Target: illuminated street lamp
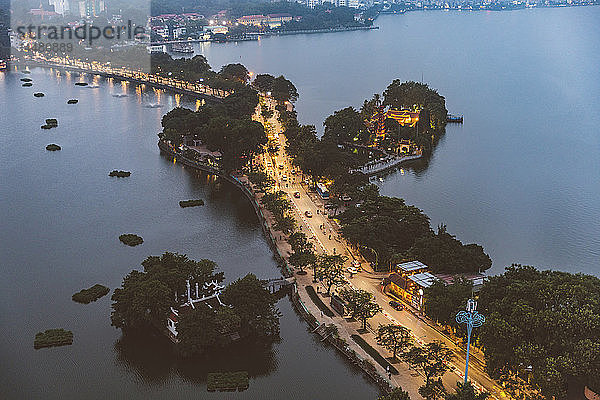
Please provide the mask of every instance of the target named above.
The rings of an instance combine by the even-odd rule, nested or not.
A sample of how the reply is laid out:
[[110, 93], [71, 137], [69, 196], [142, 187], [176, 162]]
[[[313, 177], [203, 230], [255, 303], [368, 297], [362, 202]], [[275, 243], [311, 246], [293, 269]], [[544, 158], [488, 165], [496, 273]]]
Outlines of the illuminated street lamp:
[[461, 311], [456, 315], [456, 319], [457, 323], [467, 323], [467, 336], [468, 340], [467, 344], [466, 361], [464, 382], [467, 383], [468, 379], [468, 367], [469, 363], [470, 343], [472, 328], [476, 327], [480, 327], [485, 321], [485, 317], [481, 314], [476, 311], [477, 306], [477, 302], [472, 299], [468, 299], [466, 307], [466, 311]]

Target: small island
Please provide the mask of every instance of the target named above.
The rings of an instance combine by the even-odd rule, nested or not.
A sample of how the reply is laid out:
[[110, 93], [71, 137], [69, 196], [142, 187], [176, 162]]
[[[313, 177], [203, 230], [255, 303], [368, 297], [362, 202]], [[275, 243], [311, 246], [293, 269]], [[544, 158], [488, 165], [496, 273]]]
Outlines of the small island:
[[89, 303], [97, 300], [102, 297], [106, 295], [110, 292], [109, 288], [100, 284], [96, 284], [88, 289], [83, 289], [77, 293], [72, 295], [72, 300], [79, 303], [85, 304], [89, 304]]
[[62, 329], [50, 329], [43, 332], [38, 332], [35, 336], [34, 345], [34, 349], [38, 349], [46, 347], [51, 347], [69, 345], [73, 344], [73, 332], [65, 330], [61, 328]]
[[59, 145], [55, 144], [50, 144], [46, 146], [46, 150], [51, 151], [57, 151], [61, 150], [61, 147]]
[[35, 96], [33, 97], [38, 97], [38, 98], [46, 96], [45, 95], [45, 94], [41, 92], [37, 92], [33, 94]]
[[50, 119], [46, 119], [46, 124], [41, 126], [42, 129], [50, 129], [58, 127], [58, 123], [57, 119], [52, 118]]
[[209, 373], [207, 377], [207, 390], [211, 392], [218, 390], [219, 391], [241, 391], [246, 390], [249, 386], [249, 379], [247, 371], [241, 371], [237, 372]]
[[23, 87], [31, 87], [33, 84], [30, 82], [25, 82], [27, 83], [23, 83], [22, 86]]
[[184, 208], [189, 207], [203, 206], [205, 204], [203, 200], [201, 199], [197, 199], [195, 200], [191, 200], [179, 201], [179, 203], [180, 207]]
[[32, 82], [32, 79], [30, 78], [21, 78], [20, 80], [23, 82]]
[[78, 86], [88, 86], [88, 83], [86, 82], [76, 82], [75, 85]]
[[[230, 283], [226, 287], [221, 285], [225, 278], [223, 272], [217, 272], [217, 264], [207, 259], [196, 261], [177, 253], [166, 252], [160, 256], [151, 256], [142, 262], [143, 271], [133, 270], [123, 280], [122, 286], [114, 290], [111, 318], [112, 325], [122, 330], [125, 335], [131, 330], [146, 332], [151, 336], [153, 331], [159, 332], [170, 338], [179, 354], [184, 357], [202, 354], [211, 349], [229, 346], [241, 341], [246, 345], [257, 343], [269, 344], [279, 338], [279, 313], [275, 306], [277, 299], [254, 274], [249, 274]], [[235, 375], [236, 388], [240, 388], [241, 375]], [[215, 388], [220, 380], [214, 376]]]
[[129, 246], [132, 247], [139, 245], [143, 243], [143, 238], [135, 234], [123, 234], [119, 236], [119, 240], [124, 244]]
[[118, 170], [114, 170], [109, 173], [110, 178], [111, 177], [129, 177], [131, 174], [131, 172], [127, 171]]
[[78, 100], [76, 99], [71, 99], [67, 101], [67, 104], [71, 105], [73, 104], [77, 104], [78, 102]]

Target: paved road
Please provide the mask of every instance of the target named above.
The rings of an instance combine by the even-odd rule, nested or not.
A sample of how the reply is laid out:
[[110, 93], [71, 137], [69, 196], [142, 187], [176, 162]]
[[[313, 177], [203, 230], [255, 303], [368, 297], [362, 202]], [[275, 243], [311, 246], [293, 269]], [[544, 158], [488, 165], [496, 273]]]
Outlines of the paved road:
[[[351, 261], [355, 259], [359, 260], [363, 266], [364, 271], [349, 279], [350, 285], [356, 288], [366, 290], [373, 294], [384, 311], [369, 321], [374, 328], [381, 324], [397, 323], [410, 329], [416, 341], [424, 343], [440, 340], [454, 352], [455, 358], [452, 362], [453, 373], [446, 373], [443, 380], [447, 388], [454, 388], [457, 381], [464, 379], [464, 373], [466, 353], [462, 348], [414, 314], [406, 310], [398, 311], [388, 305], [390, 298], [382, 292], [381, 279], [388, 274], [377, 274], [372, 271], [365, 260], [358, 254], [353, 254], [330, 221], [324, 214], [324, 201], [315, 193], [310, 191], [306, 185], [301, 184], [302, 180], [300, 175], [294, 175], [291, 160], [285, 153], [285, 135], [279, 135], [280, 147], [279, 153], [273, 156], [266, 154], [262, 155], [262, 162], [267, 173], [274, 178], [279, 189], [287, 193], [294, 206], [301, 231], [305, 233], [314, 244], [317, 253], [338, 254], [343, 254], [349, 257], [347, 267], [351, 266]], [[474, 384], [490, 393], [493, 398], [502, 399], [510, 398], [504, 392], [499, 384], [490, 378], [484, 371], [484, 365], [481, 360], [475, 357], [470, 357], [469, 378]], [[282, 128], [274, 115], [269, 121], [276, 132], [281, 132]], [[312, 217], [306, 217], [305, 211], [310, 211]], [[299, 193], [299, 198], [294, 196], [295, 191]]]

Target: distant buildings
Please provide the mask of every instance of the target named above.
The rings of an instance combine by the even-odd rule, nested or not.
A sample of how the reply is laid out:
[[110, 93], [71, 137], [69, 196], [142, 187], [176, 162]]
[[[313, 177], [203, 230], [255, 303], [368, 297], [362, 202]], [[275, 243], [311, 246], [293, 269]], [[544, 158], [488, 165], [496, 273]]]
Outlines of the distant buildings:
[[270, 14], [266, 15], [250, 15], [239, 18], [236, 22], [242, 25], [250, 26], [267, 26], [270, 28], [276, 28], [293, 19], [293, 16], [289, 14]]
[[325, 5], [329, 4], [333, 6], [339, 7], [343, 6], [353, 8], [359, 8], [360, 4], [359, 0], [305, 0], [304, 2], [308, 7], [313, 8], [319, 5]]

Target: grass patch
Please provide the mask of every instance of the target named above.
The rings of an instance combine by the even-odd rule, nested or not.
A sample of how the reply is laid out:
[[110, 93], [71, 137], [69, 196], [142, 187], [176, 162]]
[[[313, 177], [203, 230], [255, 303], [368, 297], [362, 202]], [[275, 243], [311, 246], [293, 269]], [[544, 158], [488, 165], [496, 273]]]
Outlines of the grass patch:
[[180, 207], [184, 208], [189, 207], [202, 206], [205, 204], [203, 200], [202, 199], [198, 199], [196, 200], [191, 200], [179, 201], [179, 203]]
[[241, 371], [238, 372], [209, 373], [207, 379], [207, 387], [208, 391], [236, 391], [234, 390], [243, 391], [249, 387], [249, 379], [247, 371]]
[[78, 102], [78, 100], [76, 99], [71, 99], [67, 101], [67, 104], [77, 104]]
[[307, 285], [305, 288], [309, 296], [313, 302], [326, 316], [330, 317], [334, 317], [335, 315], [331, 309], [324, 303], [315, 291], [315, 290], [311, 285]]
[[86, 82], [76, 82], [75, 85], [78, 86], [88, 86], [88, 83]]
[[398, 370], [393, 366], [375, 349], [370, 345], [359, 335], [354, 334], [350, 337], [366, 352], [379, 364], [385, 369], [389, 367], [389, 371], [394, 375], [398, 375]]
[[97, 284], [87, 289], [83, 289], [79, 292], [72, 295], [72, 300], [79, 303], [88, 304], [93, 301], [95, 301], [104, 296], [110, 292], [109, 288], [99, 284]]
[[129, 177], [131, 174], [132, 173], [128, 171], [114, 170], [109, 173], [110, 178], [111, 177]]
[[61, 150], [61, 147], [59, 145], [55, 144], [50, 144], [46, 146], [46, 150], [51, 151], [57, 151]]
[[71, 331], [69, 331], [62, 329], [51, 329], [44, 332], [39, 332], [35, 335], [34, 346], [35, 349], [58, 346], [69, 345], [73, 344], [73, 335]]
[[135, 234], [123, 234], [119, 236], [119, 240], [124, 244], [133, 247], [139, 245], [143, 243], [143, 238]]
[[38, 92], [33, 94], [35, 98], [36, 97], [44, 97], [45, 95], [44, 93]]

